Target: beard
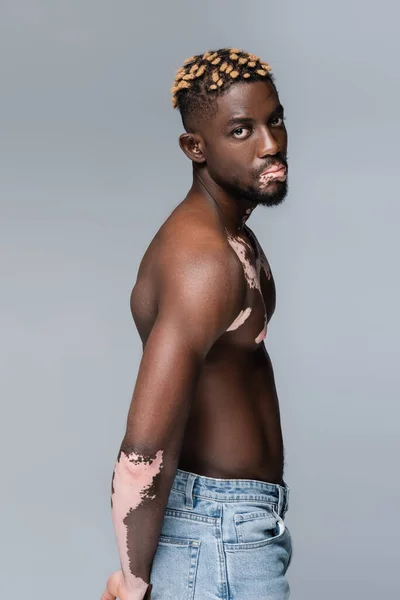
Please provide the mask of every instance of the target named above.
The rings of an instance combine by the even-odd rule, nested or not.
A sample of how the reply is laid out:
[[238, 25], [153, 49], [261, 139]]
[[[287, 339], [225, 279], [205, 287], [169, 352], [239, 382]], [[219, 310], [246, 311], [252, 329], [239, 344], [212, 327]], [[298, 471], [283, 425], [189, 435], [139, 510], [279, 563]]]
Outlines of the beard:
[[248, 201], [250, 204], [268, 206], [277, 206], [281, 204], [287, 195], [288, 191], [288, 179], [286, 178], [284, 182], [276, 180], [271, 182], [262, 189], [256, 187], [252, 185], [244, 187], [239, 181], [224, 182], [219, 183], [223, 189], [239, 202]]

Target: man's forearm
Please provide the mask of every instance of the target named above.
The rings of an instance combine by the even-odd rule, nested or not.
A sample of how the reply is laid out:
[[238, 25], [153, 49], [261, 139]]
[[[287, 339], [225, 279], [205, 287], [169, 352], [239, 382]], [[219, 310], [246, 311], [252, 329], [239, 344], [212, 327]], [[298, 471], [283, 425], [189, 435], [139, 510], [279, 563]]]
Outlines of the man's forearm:
[[174, 474], [171, 459], [167, 460], [161, 449], [151, 455], [139, 452], [135, 447], [123, 443], [114, 470], [112, 485], [112, 516], [124, 579], [124, 589], [126, 593], [126, 600], [142, 600], [145, 596], [149, 581], [152, 562], [157, 547], [167, 501]]

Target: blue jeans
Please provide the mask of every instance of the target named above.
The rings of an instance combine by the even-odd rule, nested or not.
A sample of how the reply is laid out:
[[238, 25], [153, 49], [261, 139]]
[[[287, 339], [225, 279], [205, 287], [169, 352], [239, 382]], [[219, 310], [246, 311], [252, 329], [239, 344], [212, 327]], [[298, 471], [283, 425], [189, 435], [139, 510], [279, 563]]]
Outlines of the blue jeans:
[[291, 536], [284, 522], [284, 516], [288, 509], [289, 488], [285, 482], [281, 485], [246, 479], [218, 479], [201, 476], [178, 469], [169, 497], [158, 547], [155, 555], [151, 574], [152, 600], [287, 600], [291, 591], [285, 575], [292, 555]]

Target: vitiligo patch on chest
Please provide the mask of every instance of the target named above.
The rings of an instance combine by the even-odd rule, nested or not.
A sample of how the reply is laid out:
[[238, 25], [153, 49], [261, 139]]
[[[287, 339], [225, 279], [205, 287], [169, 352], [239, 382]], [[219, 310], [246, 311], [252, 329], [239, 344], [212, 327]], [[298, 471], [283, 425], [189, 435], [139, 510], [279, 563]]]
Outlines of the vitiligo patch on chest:
[[[252, 246], [245, 240], [237, 236], [233, 236], [227, 232], [227, 238], [228, 242], [238, 257], [243, 267], [244, 275], [249, 288], [258, 290], [262, 298], [260, 278], [261, 267], [263, 269], [268, 280], [271, 276], [267, 259], [260, 246], [252, 235], [257, 249], [255, 264], [251, 261], [253, 250]], [[245, 323], [252, 311], [251, 307], [242, 310], [226, 331], [232, 331], [237, 329]], [[265, 312], [264, 326], [260, 334], [254, 339], [257, 344], [261, 342], [266, 337], [267, 325], [267, 316]]]

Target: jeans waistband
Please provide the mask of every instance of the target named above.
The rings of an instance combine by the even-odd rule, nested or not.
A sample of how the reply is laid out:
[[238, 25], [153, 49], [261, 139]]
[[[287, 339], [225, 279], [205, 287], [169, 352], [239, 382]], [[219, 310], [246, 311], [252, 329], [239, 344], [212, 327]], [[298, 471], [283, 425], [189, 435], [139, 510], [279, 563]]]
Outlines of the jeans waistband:
[[279, 513], [284, 513], [288, 510], [289, 498], [289, 487], [285, 481], [282, 481], [282, 485], [278, 484], [249, 479], [221, 479], [204, 476], [178, 469], [173, 483], [172, 488], [185, 494], [187, 505], [192, 505], [194, 496], [212, 499], [223, 502], [230, 501], [244, 501], [251, 500], [272, 501], [277, 503]]

